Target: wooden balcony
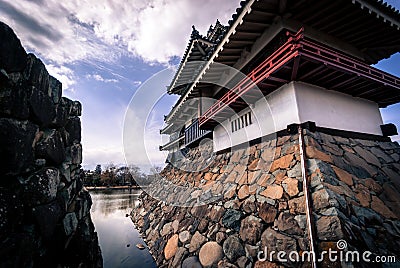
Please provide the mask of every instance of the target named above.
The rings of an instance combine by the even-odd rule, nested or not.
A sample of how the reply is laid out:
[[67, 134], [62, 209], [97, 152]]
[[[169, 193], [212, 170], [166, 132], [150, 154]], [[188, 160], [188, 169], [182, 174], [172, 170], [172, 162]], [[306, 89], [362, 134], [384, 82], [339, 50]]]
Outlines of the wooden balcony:
[[160, 146], [159, 149], [160, 151], [164, 150], [168, 150], [175, 147], [180, 147], [182, 144], [184, 139], [184, 135], [180, 133], [172, 133], [169, 138], [169, 142], [164, 145]]
[[211, 133], [211, 131], [209, 130], [204, 130], [199, 128], [199, 122], [197, 118], [190, 126], [185, 129], [185, 137], [184, 142], [185, 146], [191, 145], [192, 144], [198, 141], [204, 137]]

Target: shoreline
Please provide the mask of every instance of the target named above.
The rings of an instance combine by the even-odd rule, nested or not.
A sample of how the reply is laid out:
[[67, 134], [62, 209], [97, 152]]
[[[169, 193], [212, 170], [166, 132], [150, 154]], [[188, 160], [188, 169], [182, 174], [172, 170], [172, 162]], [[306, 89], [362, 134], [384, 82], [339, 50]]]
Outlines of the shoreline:
[[138, 190], [143, 189], [139, 186], [85, 186], [85, 187], [88, 191], [105, 190], [112, 190], [125, 189], [129, 189]]

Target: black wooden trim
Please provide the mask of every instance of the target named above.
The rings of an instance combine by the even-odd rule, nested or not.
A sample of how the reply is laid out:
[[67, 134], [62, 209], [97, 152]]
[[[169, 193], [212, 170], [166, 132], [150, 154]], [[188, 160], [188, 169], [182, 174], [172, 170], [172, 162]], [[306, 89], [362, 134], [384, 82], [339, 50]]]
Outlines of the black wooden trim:
[[[351, 138], [356, 139], [376, 141], [383, 142], [391, 142], [391, 138], [383, 136], [365, 133], [349, 131], [342, 130], [329, 128], [321, 127], [316, 126], [314, 122], [309, 121], [301, 124], [303, 129], [307, 129], [312, 132], [318, 132], [326, 134], [333, 136], [337, 136], [345, 138]], [[245, 142], [216, 152], [217, 155], [244, 148], [258, 144], [260, 144], [262, 141], [271, 140], [275, 138], [280, 137], [291, 135], [295, 135], [297, 133], [297, 129], [299, 124], [292, 124], [288, 125], [287, 129], [282, 130]], [[292, 131], [296, 130], [295, 132]]]
[[364, 133], [335, 129], [320, 127], [316, 127], [316, 131], [334, 136], [339, 136], [345, 138], [349, 138], [365, 140], [377, 141], [386, 142], [391, 142], [391, 139], [388, 137], [377, 135], [372, 134]]

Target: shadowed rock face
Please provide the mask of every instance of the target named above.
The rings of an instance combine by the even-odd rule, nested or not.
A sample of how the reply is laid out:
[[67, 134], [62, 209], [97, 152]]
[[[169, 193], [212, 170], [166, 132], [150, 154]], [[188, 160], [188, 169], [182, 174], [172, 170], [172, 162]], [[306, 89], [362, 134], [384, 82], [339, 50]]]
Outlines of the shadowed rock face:
[[10, 27], [2, 22], [0, 22], [0, 40], [2, 40], [0, 44], [0, 52], [1, 50], [0, 59], [0, 64], [1, 68], [5, 70], [8, 73], [17, 72], [21, 72], [25, 68], [27, 60], [26, 53], [19, 40]]
[[[280, 263], [275, 253], [271, 261], [258, 261], [257, 253], [266, 249], [270, 251], [301, 252], [310, 249], [307, 228], [306, 207], [300, 163], [298, 135], [286, 135], [254, 145], [249, 148], [216, 155], [207, 168], [199, 170], [206, 160], [201, 157], [201, 151], [213, 149], [206, 146], [190, 149], [186, 156], [190, 161], [177, 167], [170, 164], [161, 172], [161, 176], [172, 183], [168, 185], [163, 181], [153, 183], [153, 188], [141, 194], [141, 202], [132, 212], [134, 222], [145, 238], [158, 265], [168, 267], [188, 267], [188, 262], [195, 267], [276, 267], [308, 267], [308, 263], [290, 262]], [[315, 242], [318, 253], [328, 249], [337, 250], [336, 243], [339, 239], [345, 239], [350, 250], [371, 251], [375, 255], [393, 255], [400, 258], [399, 230], [400, 206], [400, 145], [394, 142], [384, 142], [346, 138], [305, 130], [306, 160], [311, 192]], [[176, 255], [169, 254], [167, 260], [164, 254], [167, 243], [176, 233], [180, 239], [175, 248]], [[174, 207], [152, 197], [164, 197], [163, 201], [172, 202], [177, 198], [186, 198], [187, 207]], [[178, 187], [190, 184], [194, 188], [188, 193], [180, 191], [178, 196], [173, 194]], [[191, 207], [207, 196], [219, 196], [209, 203]], [[330, 263], [325, 258], [320, 267], [341, 267], [341, 263]], [[179, 228], [163, 228], [179, 221]], [[369, 267], [364, 263], [353, 263], [355, 267]], [[188, 172], [186, 165], [191, 165], [192, 172]]]
[[81, 125], [79, 117], [81, 113], [81, 103], [61, 97], [62, 87], [60, 82], [49, 75], [43, 63], [32, 54], [27, 55], [16, 35], [8, 26], [0, 22], [0, 173], [0, 267], [102, 267], [102, 258], [95, 231], [89, 213], [92, 202], [89, 193], [82, 187], [81, 174], [82, 148], [80, 143], [81, 137]]

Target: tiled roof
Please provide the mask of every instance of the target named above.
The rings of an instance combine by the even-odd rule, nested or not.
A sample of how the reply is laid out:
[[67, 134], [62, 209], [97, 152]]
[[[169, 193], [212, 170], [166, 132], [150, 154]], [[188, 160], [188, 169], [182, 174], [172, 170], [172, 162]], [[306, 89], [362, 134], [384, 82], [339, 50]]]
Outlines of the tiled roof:
[[[213, 48], [222, 40], [222, 37], [227, 27], [223, 26], [217, 19], [215, 26], [211, 25], [208, 31], [206, 36], [201, 35], [193, 25], [192, 28], [192, 32], [187, 46], [184, 54], [180, 63], [177, 71], [168, 89], [168, 93], [173, 94], [182, 94], [189, 85], [190, 82], [194, 80], [204, 63], [208, 60], [210, 56], [213, 52]], [[189, 62], [193, 62], [192, 64]]]
[[372, 64], [393, 54], [400, 51], [400, 12], [381, 0], [285, 0], [247, 0], [241, 2], [230, 20], [226, 29], [217, 40], [216, 44], [210, 47], [207, 56], [208, 62], [199, 66], [195, 73], [195, 79], [191, 78], [192, 83], [188, 84], [185, 89], [180, 92], [181, 97], [167, 117], [167, 121], [171, 120], [179, 111], [180, 105], [188, 99], [198, 95], [197, 91], [202, 85], [201, 81], [208, 79], [207, 75], [216, 75], [212, 68], [214, 63], [221, 63], [241, 70], [246, 62], [242, 63], [243, 55], [252, 49], [257, 40], [273, 25], [282, 20], [302, 22], [308, 28], [322, 32], [356, 49], [360, 60], [365, 60], [368, 64]]

